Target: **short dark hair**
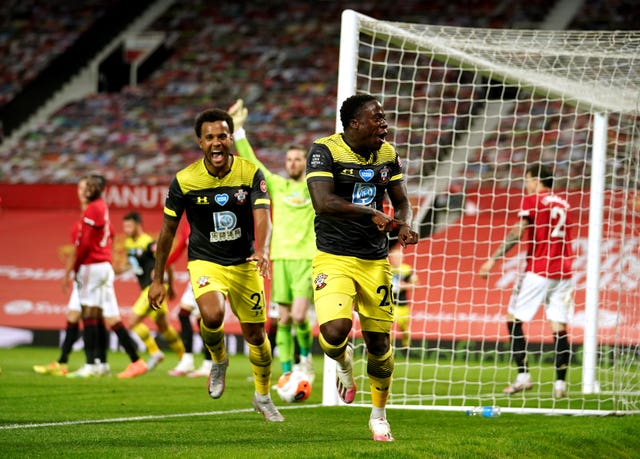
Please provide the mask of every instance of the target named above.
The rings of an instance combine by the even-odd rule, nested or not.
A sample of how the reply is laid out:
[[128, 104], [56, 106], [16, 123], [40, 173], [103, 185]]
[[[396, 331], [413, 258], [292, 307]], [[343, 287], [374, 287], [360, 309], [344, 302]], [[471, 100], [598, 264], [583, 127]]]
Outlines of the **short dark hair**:
[[543, 185], [548, 188], [552, 188], [554, 179], [553, 174], [552, 168], [548, 165], [541, 163], [534, 163], [527, 167], [526, 174], [530, 174], [534, 178], [538, 178]]
[[106, 178], [102, 175], [98, 174], [90, 174], [86, 176], [88, 188], [90, 193], [87, 197], [88, 201], [93, 201], [99, 198], [105, 190], [107, 182]]
[[377, 101], [376, 97], [372, 96], [373, 95], [362, 93], [364, 94], [358, 94], [348, 97], [342, 104], [340, 110], [340, 117], [343, 129], [347, 128], [351, 120], [356, 119], [360, 116], [362, 110], [365, 105], [373, 101]]
[[233, 134], [234, 132], [234, 125], [232, 117], [225, 111], [220, 109], [209, 109], [202, 112], [196, 117], [195, 124], [195, 132], [198, 138], [201, 136], [203, 123], [207, 122], [226, 121], [229, 127], [230, 133]]
[[90, 180], [94, 182], [98, 187], [101, 192], [106, 188], [107, 181], [105, 177], [104, 176], [100, 174], [95, 173], [87, 176], [87, 180]]
[[142, 218], [138, 211], [132, 211], [128, 213], [123, 217], [123, 220], [129, 220], [133, 221], [138, 224], [142, 224]]

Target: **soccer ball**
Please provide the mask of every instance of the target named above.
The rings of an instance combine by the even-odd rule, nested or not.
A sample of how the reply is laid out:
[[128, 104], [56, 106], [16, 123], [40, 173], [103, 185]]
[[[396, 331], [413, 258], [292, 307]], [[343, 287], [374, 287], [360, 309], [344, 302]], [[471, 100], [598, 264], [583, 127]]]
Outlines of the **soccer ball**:
[[305, 400], [310, 396], [312, 388], [308, 377], [302, 372], [298, 370], [291, 371], [293, 372], [283, 374], [279, 379], [277, 385], [276, 390], [281, 400], [288, 403], [295, 402], [300, 402]]

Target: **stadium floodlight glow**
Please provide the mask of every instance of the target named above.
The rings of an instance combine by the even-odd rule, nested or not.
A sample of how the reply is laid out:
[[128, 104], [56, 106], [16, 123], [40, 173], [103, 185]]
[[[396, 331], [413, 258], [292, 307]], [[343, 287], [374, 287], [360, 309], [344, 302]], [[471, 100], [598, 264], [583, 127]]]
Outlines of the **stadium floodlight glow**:
[[[402, 157], [408, 190], [415, 208], [415, 226], [423, 238], [418, 247], [405, 249], [405, 259], [418, 275], [419, 282], [412, 290], [411, 347], [396, 348], [394, 380], [388, 406], [409, 409], [462, 410], [481, 405], [499, 405], [503, 412], [570, 414], [640, 414], [640, 211], [632, 204], [640, 189], [640, 31], [567, 31], [464, 28], [377, 20], [348, 9], [342, 15], [337, 107], [350, 95], [360, 92], [371, 93], [382, 101], [390, 127], [389, 139]], [[568, 380], [568, 398], [552, 398], [554, 371], [552, 334], [541, 310], [525, 327], [533, 389], [507, 397], [502, 390], [514, 377], [505, 318], [510, 294], [523, 267], [524, 245], [514, 248], [495, 268], [488, 282], [475, 274], [488, 255], [495, 250], [514, 221], [524, 190], [524, 170], [533, 160], [554, 164], [556, 181], [553, 190], [570, 200], [575, 214], [575, 310], [568, 330], [573, 353]], [[355, 373], [360, 390], [354, 405], [371, 403], [357, 319], [354, 323]], [[323, 404], [339, 404], [335, 389], [335, 364], [325, 362]], [[336, 130], [343, 130], [337, 118]]]

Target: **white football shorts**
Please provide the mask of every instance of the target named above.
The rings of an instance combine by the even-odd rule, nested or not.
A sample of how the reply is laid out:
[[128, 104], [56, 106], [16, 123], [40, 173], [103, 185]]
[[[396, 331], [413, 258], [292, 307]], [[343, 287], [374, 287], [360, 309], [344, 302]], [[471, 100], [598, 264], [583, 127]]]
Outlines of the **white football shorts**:
[[67, 307], [68, 311], [82, 312], [80, 311], [82, 310], [81, 306], [77, 284], [76, 282], [72, 282], [72, 288]]
[[100, 263], [87, 264], [80, 266], [76, 279], [78, 286], [78, 291], [80, 304], [89, 307], [98, 307], [102, 309], [104, 318], [120, 317], [115, 291], [114, 284], [115, 275], [111, 263], [107, 262]]
[[192, 316], [200, 316], [199, 310], [194, 294], [191, 282], [188, 282], [180, 300], [181, 305], [190, 307], [192, 312]]
[[531, 272], [526, 272], [521, 278], [512, 295], [508, 310], [515, 318], [523, 322], [529, 322], [535, 317], [540, 305], [544, 305], [547, 320], [564, 324], [568, 323], [573, 310], [573, 281], [569, 279], [550, 279]]

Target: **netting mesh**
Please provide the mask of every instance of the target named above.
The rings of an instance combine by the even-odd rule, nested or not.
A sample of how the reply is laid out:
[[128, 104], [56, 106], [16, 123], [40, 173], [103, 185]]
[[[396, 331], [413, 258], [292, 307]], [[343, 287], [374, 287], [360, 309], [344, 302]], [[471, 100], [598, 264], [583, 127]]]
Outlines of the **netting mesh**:
[[[640, 151], [640, 32], [595, 32], [475, 29], [386, 22], [354, 14], [358, 24], [356, 62], [341, 74], [355, 73], [355, 92], [370, 92], [382, 101], [392, 133], [390, 140], [403, 159], [408, 190], [415, 208], [416, 226], [422, 238], [418, 246], [405, 249], [402, 263], [418, 277], [407, 292], [411, 303], [407, 345], [402, 329], [395, 329], [395, 373], [389, 405], [430, 409], [457, 409], [468, 406], [494, 404], [519, 412], [628, 413], [640, 411], [640, 291], [640, 208], [638, 164]], [[497, 265], [488, 281], [477, 277], [478, 268], [498, 246], [515, 221], [524, 190], [525, 167], [537, 160], [554, 166], [554, 191], [569, 200], [575, 220], [575, 308], [568, 330], [572, 354], [568, 379], [568, 398], [552, 398], [555, 377], [553, 336], [541, 307], [533, 321], [524, 325], [530, 369], [534, 384], [531, 390], [508, 396], [502, 390], [515, 378], [505, 317], [511, 292], [524, 268], [525, 246], [517, 246]], [[605, 117], [602, 187], [593, 190], [594, 116]], [[597, 260], [597, 336], [588, 336], [587, 281], [589, 261]], [[363, 345], [356, 325], [357, 387], [368, 389]], [[589, 244], [589, 220], [595, 214], [602, 216], [602, 236], [596, 252]], [[595, 345], [595, 369], [584, 379], [585, 340]], [[602, 198], [603, 208], [593, 208], [592, 194]], [[368, 403], [367, 390], [362, 390], [356, 402]], [[593, 380], [587, 391], [585, 381]]]

